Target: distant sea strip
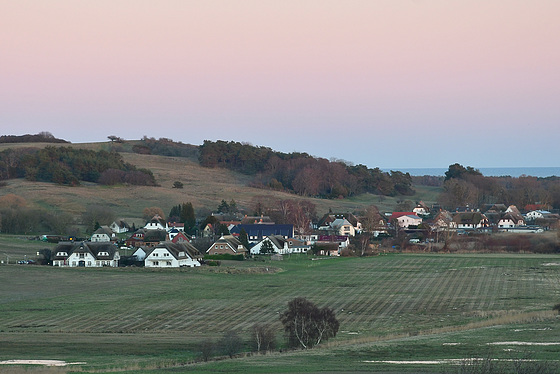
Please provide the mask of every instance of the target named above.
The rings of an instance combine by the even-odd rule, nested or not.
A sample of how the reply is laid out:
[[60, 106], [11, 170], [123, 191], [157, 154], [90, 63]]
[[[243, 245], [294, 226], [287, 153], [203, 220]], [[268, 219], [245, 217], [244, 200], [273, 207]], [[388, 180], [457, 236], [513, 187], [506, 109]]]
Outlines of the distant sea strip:
[[[476, 168], [485, 176], [504, 176], [519, 177], [523, 175], [530, 176], [539, 177], [560, 176], [560, 167], [498, 167], [494, 168]], [[384, 171], [388, 172], [392, 170], [396, 171], [407, 172], [414, 176], [422, 176], [426, 175], [435, 176], [444, 176], [448, 168], [395, 168], [393, 169], [381, 169]]]

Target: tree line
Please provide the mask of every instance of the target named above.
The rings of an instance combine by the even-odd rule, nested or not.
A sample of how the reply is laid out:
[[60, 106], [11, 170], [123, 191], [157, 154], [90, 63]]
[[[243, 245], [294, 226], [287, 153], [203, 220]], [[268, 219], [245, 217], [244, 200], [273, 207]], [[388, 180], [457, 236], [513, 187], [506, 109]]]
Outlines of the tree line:
[[39, 142], [46, 143], [71, 143], [63, 139], [56, 138], [49, 132], [41, 132], [37, 134], [27, 134], [18, 136], [14, 135], [4, 135], [0, 136], [0, 143], [35, 143]]
[[481, 207], [486, 204], [502, 203], [506, 205], [515, 205], [521, 209], [530, 204], [538, 204], [560, 210], [560, 178], [555, 176], [543, 178], [528, 176], [513, 177], [509, 176], [493, 177], [485, 177], [478, 170], [471, 167], [465, 167], [457, 163], [449, 166], [442, 183], [443, 190], [438, 200], [443, 206], [453, 209], [459, 206]]
[[30, 148], [8, 149], [0, 153], [0, 181], [15, 178], [25, 178], [32, 181], [52, 182], [65, 185], [78, 186], [81, 180], [109, 185], [126, 183], [130, 184], [155, 186], [156, 182], [152, 172], [146, 169], [137, 169], [134, 165], [124, 162], [121, 155], [115, 152], [99, 151], [76, 149], [69, 147], [60, 147], [48, 146], [42, 149]]
[[257, 147], [246, 143], [219, 141], [214, 142], [206, 140], [199, 148], [199, 163], [205, 167], [219, 167], [254, 176], [251, 186], [256, 187], [289, 191], [300, 195], [327, 198], [345, 197], [365, 193], [370, 193], [389, 196], [404, 195], [412, 195], [414, 191], [410, 174], [397, 171], [384, 172], [378, 168], [371, 169], [363, 165], [349, 165], [342, 161], [336, 160], [330, 161], [323, 158], [313, 157], [306, 153], [286, 153], [278, 152], [266, 147]]

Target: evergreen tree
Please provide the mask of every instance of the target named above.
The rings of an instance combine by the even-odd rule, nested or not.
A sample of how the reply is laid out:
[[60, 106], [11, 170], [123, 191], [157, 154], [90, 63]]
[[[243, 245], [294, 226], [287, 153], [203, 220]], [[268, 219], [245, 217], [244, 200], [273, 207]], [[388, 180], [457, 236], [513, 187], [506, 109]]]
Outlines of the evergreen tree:
[[220, 204], [217, 209], [218, 213], [228, 213], [230, 209], [229, 205], [228, 204], [223, 198]]
[[195, 212], [192, 203], [188, 202], [188, 203], [183, 204], [181, 208], [181, 214], [180, 216], [181, 220], [185, 225], [185, 231], [189, 233], [191, 233], [192, 229], [195, 227], [196, 223]]
[[261, 246], [260, 253], [262, 254], [266, 254], [273, 253], [274, 251], [273, 244], [269, 241], [271, 240], [265, 240]]
[[243, 227], [240, 231], [239, 237], [239, 241], [243, 244], [246, 249], [249, 249], [250, 245], [248, 240], [248, 236], [247, 233]]

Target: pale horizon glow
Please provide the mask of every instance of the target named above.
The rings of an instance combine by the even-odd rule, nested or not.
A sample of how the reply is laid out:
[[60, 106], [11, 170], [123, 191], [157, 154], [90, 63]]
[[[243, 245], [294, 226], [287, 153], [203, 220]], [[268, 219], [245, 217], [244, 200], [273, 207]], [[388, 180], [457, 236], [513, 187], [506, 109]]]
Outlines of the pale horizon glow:
[[560, 2], [553, 0], [520, 1], [370, 0], [235, 0], [97, 0], [52, 0], [47, 2], [0, 0], [0, 82], [0, 133], [17, 135], [47, 131], [72, 142], [106, 141], [109, 135], [132, 139], [164, 137], [190, 144], [201, 144], [205, 139], [243, 141], [285, 152], [297, 151], [382, 168], [414, 168], [445, 167], [456, 162], [475, 167], [558, 166], [560, 129], [560, 53], [556, 40], [560, 32]]

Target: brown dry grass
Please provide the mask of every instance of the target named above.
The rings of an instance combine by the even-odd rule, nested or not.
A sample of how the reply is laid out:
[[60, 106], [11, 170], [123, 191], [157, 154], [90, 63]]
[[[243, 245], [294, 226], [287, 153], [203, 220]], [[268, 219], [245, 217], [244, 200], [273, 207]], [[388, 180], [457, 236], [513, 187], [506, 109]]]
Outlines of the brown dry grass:
[[[120, 218], [129, 219], [142, 217], [142, 210], [147, 207], [158, 206], [166, 213], [175, 205], [185, 202], [191, 202], [196, 210], [203, 208], [214, 210], [222, 199], [228, 201], [235, 200], [238, 206], [244, 208], [251, 214], [252, 201], [255, 196], [265, 196], [265, 200], [284, 199], [304, 199], [300, 196], [282, 192], [252, 188], [247, 186], [252, 177], [222, 169], [202, 168], [196, 160], [186, 158], [122, 153], [124, 160], [138, 167], [151, 170], [160, 186], [156, 187], [134, 186], [102, 186], [91, 183], [85, 183], [80, 187], [69, 187], [46, 183], [31, 182], [19, 179], [7, 181], [5, 186], [0, 189], [0, 195], [13, 194], [23, 197], [28, 203], [48, 209], [65, 211], [77, 216], [86, 210], [87, 206], [93, 204], [110, 207]], [[310, 199], [316, 204], [318, 214], [323, 214], [329, 210], [346, 212], [360, 210], [371, 204], [377, 205], [383, 210], [390, 210], [396, 203], [397, 198], [385, 197], [381, 200], [375, 195], [366, 194], [354, 198], [329, 200], [323, 199]], [[63, 145], [78, 148], [97, 150], [102, 149], [110, 149], [111, 145], [108, 141], [99, 143], [84, 143]], [[45, 143], [19, 144], [0, 144], [0, 151], [8, 148], [35, 147], [40, 148], [51, 144]], [[420, 189], [419, 195], [405, 198], [414, 201], [430, 196], [433, 192]], [[180, 181], [185, 185], [183, 189], [172, 189], [173, 181]]]

